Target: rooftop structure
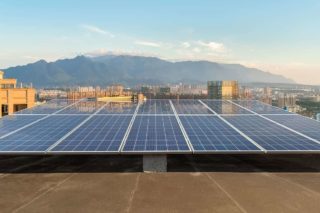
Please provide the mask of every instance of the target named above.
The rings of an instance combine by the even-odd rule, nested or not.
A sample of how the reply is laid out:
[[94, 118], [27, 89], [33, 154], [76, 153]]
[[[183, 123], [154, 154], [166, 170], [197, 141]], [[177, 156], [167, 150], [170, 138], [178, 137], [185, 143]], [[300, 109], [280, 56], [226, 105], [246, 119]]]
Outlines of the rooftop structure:
[[0, 70], [0, 108], [1, 106], [0, 113], [0, 117], [13, 114], [13, 113], [26, 108], [33, 107], [35, 102], [35, 90], [32, 88], [17, 88], [17, 80], [15, 79], [5, 79], [4, 76], [4, 72]]
[[237, 99], [239, 96], [239, 89], [238, 82], [236, 81], [208, 81], [207, 87], [208, 86], [207, 92], [208, 90], [208, 98], [211, 99]]

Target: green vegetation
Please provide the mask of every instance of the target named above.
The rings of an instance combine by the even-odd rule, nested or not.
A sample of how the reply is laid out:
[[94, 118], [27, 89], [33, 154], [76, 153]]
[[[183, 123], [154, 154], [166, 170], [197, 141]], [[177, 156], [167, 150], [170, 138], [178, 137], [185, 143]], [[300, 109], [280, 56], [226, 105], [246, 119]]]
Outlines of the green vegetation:
[[320, 113], [320, 102], [308, 101], [297, 101], [296, 104], [304, 108], [306, 108], [306, 110], [301, 113], [301, 114], [309, 116], [316, 117], [314, 116], [318, 113]]

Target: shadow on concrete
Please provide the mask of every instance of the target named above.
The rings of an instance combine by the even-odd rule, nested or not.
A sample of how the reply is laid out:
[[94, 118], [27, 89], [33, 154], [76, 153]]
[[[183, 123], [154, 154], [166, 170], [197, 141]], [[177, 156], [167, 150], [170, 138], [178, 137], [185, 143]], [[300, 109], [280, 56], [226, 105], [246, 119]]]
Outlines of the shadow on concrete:
[[[320, 172], [320, 155], [299, 155], [294, 155], [168, 155], [168, 172], [315, 172]], [[96, 155], [88, 155], [64, 156], [0, 156], [0, 173], [101, 173], [142, 172], [142, 156]]]

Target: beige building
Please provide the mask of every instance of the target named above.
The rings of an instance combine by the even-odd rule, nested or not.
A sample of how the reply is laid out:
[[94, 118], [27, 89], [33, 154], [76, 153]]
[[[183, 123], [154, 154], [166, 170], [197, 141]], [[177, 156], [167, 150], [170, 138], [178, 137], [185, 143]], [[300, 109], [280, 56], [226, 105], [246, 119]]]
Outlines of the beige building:
[[239, 89], [238, 82], [236, 81], [208, 81], [208, 98], [211, 99], [237, 99], [239, 96]]
[[15, 112], [26, 108], [33, 107], [35, 103], [35, 90], [32, 88], [17, 88], [17, 80], [15, 79], [5, 79], [4, 76], [4, 72], [0, 71], [0, 106], [1, 108], [0, 113], [0, 117], [7, 115], [9, 115]]

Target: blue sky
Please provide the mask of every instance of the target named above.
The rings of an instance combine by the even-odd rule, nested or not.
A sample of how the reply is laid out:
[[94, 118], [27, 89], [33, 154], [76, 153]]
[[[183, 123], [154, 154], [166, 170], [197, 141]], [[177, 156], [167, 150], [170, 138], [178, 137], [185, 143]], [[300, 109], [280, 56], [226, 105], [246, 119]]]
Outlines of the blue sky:
[[320, 84], [320, 1], [283, 0], [279, 1], [228, 0], [224, 1], [121, 1], [80, 1], [70, 0], [42, 1], [30, 0], [26, 1], [12, 0], [1, 0], [0, 5], [0, 64], [1, 68], [33, 62], [43, 58], [50, 61], [62, 58], [67, 58], [82, 54], [89, 55], [99, 55], [111, 52], [115, 54], [132, 54], [154, 56], [170, 60], [207, 60], [228, 63], [240, 63], [247, 66], [259, 68], [273, 73], [285, 75], [300, 83], [315, 84]]

